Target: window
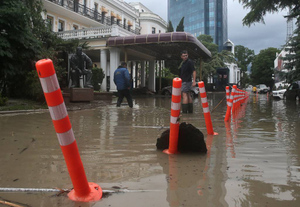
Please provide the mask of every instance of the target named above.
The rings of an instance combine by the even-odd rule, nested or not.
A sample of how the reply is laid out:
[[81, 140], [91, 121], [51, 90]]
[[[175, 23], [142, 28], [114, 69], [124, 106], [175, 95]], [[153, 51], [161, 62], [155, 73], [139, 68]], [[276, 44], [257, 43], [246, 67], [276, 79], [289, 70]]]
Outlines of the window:
[[47, 20], [46, 20], [50, 30], [53, 31], [54, 19], [52, 16], [47, 15]]
[[78, 25], [74, 25], [73, 23], [73, 30], [78, 30], [79, 26], [78, 28]]
[[64, 31], [65, 23], [63, 20], [59, 20], [58, 25], [58, 32]]
[[161, 30], [159, 30], [159, 33], [161, 33]]
[[152, 27], [152, 34], [155, 34], [156, 32], [156, 28], [154, 27]]

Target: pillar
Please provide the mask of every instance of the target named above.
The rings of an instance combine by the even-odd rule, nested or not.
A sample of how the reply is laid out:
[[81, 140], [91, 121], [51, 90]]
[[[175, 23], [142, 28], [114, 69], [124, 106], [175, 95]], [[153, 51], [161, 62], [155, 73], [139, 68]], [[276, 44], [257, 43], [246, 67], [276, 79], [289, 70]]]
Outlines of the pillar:
[[145, 65], [145, 61], [141, 61], [141, 86], [144, 87], [146, 86], [145, 77], [145, 73], [146, 69]]
[[110, 74], [109, 73], [110, 79], [110, 90], [108, 91], [113, 92], [117, 91], [116, 85], [115, 84], [113, 80], [114, 71], [117, 69], [120, 63], [120, 49], [118, 48], [111, 48], [109, 49], [110, 53], [110, 66], [109, 70]]
[[156, 91], [155, 88], [155, 65], [156, 61], [154, 60], [150, 60], [149, 63], [149, 72], [148, 87], [149, 89], [155, 92]]
[[101, 85], [101, 89], [102, 91], [106, 91], [107, 83], [107, 74], [109, 74], [109, 71], [107, 69], [107, 49], [101, 49], [100, 52], [100, 66], [103, 70], [104, 74], [105, 75]]

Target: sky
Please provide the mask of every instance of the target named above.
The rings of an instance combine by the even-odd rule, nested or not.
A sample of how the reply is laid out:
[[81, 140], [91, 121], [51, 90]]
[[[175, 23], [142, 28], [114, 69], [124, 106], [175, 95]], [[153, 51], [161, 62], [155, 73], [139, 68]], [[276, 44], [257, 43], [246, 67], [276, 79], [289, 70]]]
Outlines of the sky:
[[[285, 11], [281, 12], [272, 14], [267, 14], [264, 19], [266, 24], [260, 23], [255, 23], [255, 25], [251, 25], [250, 27], [244, 26], [243, 27], [242, 20], [247, 13], [248, 13], [238, 1], [239, 0], [227, 0], [228, 12], [228, 38], [236, 45], [242, 45], [250, 49], [255, 51], [255, 54], [259, 54], [260, 50], [266, 49], [269, 47], [281, 48], [285, 43], [287, 31], [287, 27], [286, 20], [283, 16], [288, 12]], [[167, 21], [167, 0], [123, 0], [126, 2], [140, 2], [148, 8], [153, 12], [161, 16], [165, 20]]]

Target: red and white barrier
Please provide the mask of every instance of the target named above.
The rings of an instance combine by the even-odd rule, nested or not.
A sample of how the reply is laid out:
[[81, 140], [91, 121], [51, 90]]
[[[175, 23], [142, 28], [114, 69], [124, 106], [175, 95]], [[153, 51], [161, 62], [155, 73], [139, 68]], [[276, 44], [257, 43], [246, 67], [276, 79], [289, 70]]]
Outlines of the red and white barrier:
[[169, 144], [169, 149], [162, 151], [165, 153], [169, 154], [173, 154], [178, 153], [178, 146], [179, 126], [179, 120], [181, 104], [181, 92], [182, 80], [179, 78], [174, 78], [173, 80], [172, 95], [171, 108], [170, 125]]
[[[227, 109], [224, 121], [226, 122], [231, 120], [231, 116], [232, 114], [235, 115], [235, 111], [239, 110], [242, 104], [246, 101], [248, 97], [248, 93], [246, 91], [238, 89], [236, 85], [233, 85], [231, 93], [229, 100], [227, 104]], [[227, 97], [227, 92], [226, 95]]]
[[226, 86], [226, 95], [227, 105], [229, 100], [230, 98], [230, 87], [228, 86]]
[[59, 143], [61, 147], [65, 160], [74, 188], [68, 195], [71, 200], [84, 202], [95, 201], [100, 200], [102, 196], [102, 190], [98, 184], [92, 183], [88, 183], [81, 159], [79, 153], [77, 145], [72, 128], [66, 108], [60, 88], [52, 61], [49, 59], [44, 59], [36, 62], [36, 67], [38, 74], [44, 93], [49, 110]]
[[233, 101], [235, 93], [235, 88], [233, 87], [231, 92], [230, 97], [227, 103], [227, 109], [224, 121], [226, 122], [231, 120], [231, 113], [233, 105]]
[[203, 109], [203, 110], [205, 121], [207, 132], [210, 135], [216, 135], [219, 133], [214, 132], [213, 129], [209, 107], [207, 100], [207, 96], [205, 88], [204, 83], [203, 81], [199, 82], [198, 81], [198, 85], [200, 93], [201, 101]]

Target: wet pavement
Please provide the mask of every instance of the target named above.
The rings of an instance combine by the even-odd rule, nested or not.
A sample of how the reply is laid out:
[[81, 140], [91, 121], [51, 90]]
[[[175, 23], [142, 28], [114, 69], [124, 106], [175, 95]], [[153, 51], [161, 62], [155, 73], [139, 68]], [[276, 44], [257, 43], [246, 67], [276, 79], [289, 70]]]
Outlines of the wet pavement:
[[[194, 102], [194, 114], [183, 114], [180, 121], [190, 123], [201, 130], [205, 136], [208, 151], [207, 155], [189, 154], [168, 155], [156, 150], [156, 140], [169, 126], [171, 97], [142, 97], [134, 99], [134, 106], [131, 110], [126, 104], [117, 109], [113, 103], [93, 109], [70, 111], [69, 115], [88, 180], [98, 184], [105, 190], [115, 190], [119, 188], [125, 192], [112, 194], [95, 203], [77, 203], [68, 199], [65, 195], [57, 196], [53, 193], [37, 192], [26, 193], [18, 192], [0, 192], [0, 198], [32, 206], [54, 207], [59, 206], [129, 206], [133, 207], [144, 206], [172, 207], [181, 206], [231, 206], [283, 206], [296, 207], [300, 206], [300, 103], [282, 100], [276, 101], [264, 94], [257, 96], [250, 96], [247, 103], [243, 105], [236, 115], [232, 122], [225, 124], [224, 119], [226, 108], [225, 100], [211, 114], [214, 130], [220, 134], [216, 136], [207, 136], [200, 100], [196, 98]], [[6, 114], [0, 115], [0, 188], [71, 188], [72, 185], [53, 126], [49, 112], [42, 111], [38, 113]], [[209, 93], [208, 97], [211, 111], [226, 95], [222, 93]]]

